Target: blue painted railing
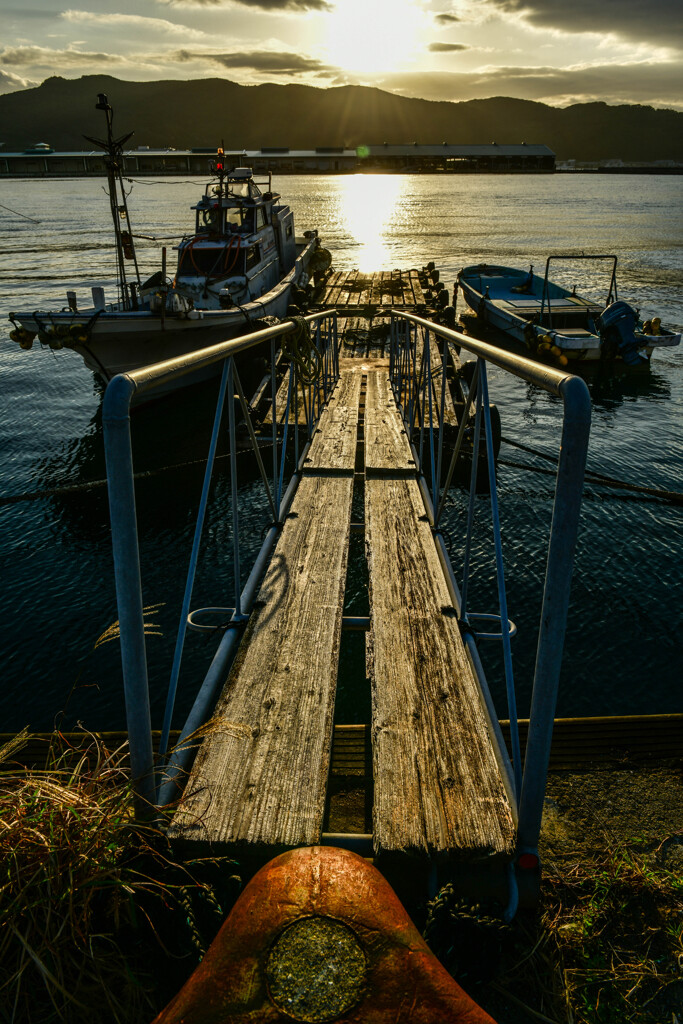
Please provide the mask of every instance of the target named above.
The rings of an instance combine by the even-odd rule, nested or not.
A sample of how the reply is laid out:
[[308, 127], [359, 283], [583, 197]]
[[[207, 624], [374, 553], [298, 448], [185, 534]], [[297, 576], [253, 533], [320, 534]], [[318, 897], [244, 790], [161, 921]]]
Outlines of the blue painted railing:
[[[423, 497], [468, 652], [481, 688], [482, 698], [510, 798], [518, 818], [518, 852], [537, 852], [564, 641], [590, 425], [590, 397], [583, 379], [524, 358], [406, 312], [392, 312], [390, 371], [393, 388], [421, 475]], [[487, 373], [488, 362], [561, 398], [564, 410], [542, 606], [540, 618], [526, 754], [522, 766], [510, 642], [516, 629], [508, 617]], [[492, 520], [499, 608], [496, 613], [476, 614], [469, 609], [470, 574], [475, 502], [482, 440], [484, 444]], [[471, 466], [466, 535], [459, 585], [440, 528], [445, 500], [466, 438]], [[443, 478], [447, 387], [447, 374], [452, 348], [457, 354], [462, 347], [477, 357], [448, 468]], [[510, 752], [506, 750], [476, 644], [477, 638], [495, 638], [502, 642], [510, 732]], [[499, 632], [485, 633], [478, 625], [484, 621], [498, 622]], [[440, 355], [435, 366], [434, 351]]]
[[[107, 386], [103, 406], [103, 421], [126, 711], [132, 773], [140, 808], [164, 804], [177, 795], [176, 779], [193, 751], [187, 740], [209, 715], [239, 641], [239, 626], [246, 620], [297, 485], [298, 474], [323, 407], [339, 375], [336, 312], [325, 312], [303, 318], [307, 327], [296, 321], [289, 321], [173, 359], [116, 376]], [[178, 383], [183, 376], [222, 362], [222, 374], [177, 634], [161, 736], [158, 762], [153, 751], [140, 563], [135, 503], [130, 410], [133, 400]], [[234, 603], [229, 622], [174, 749], [165, 766], [162, 762], [168, 747], [186, 631], [191, 617], [190, 606], [217, 444], [226, 403], [228, 416], [233, 550]], [[236, 395], [249, 431], [273, 521], [246, 583], [242, 586], [239, 529], [235, 399]], [[270, 342], [273, 479], [268, 480], [239, 376], [237, 358], [266, 342]], [[275, 351], [281, 343], [289, 376], [285, 408], [279, 410]], [[292, 420], [294, 471], [285, 487], [285, 466]], [[306, 420], [305, 439], [301, 452], [298, 423], [301, 402]], [[284, 433], [278, 440], [279, 422]]]

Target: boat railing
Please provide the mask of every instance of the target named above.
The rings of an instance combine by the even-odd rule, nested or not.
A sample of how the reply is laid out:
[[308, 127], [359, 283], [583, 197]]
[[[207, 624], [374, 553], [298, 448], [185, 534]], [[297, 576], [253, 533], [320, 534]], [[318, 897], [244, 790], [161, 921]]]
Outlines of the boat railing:
[[[116, 376], [108, 384], [103, 403], [103, 424], [122, 659], [123, 678], [132, 775], [135, 782], [138, 813], [149, 813], [154, 804], [165, 804], [177, 794], [177, 779], [197, 745], [186, 742], [207, 718], [223, 684], [263, 574], [289, 508], [318, 418], [339, 375], [336, 311], [327, 311], [284, 322], [192, 353]], [[158, 755], [153, 750], [139, 545], [136, 519], [130, 409], [132, 401], [149, 396], [186, 375], [222, 363], [222, 371], [175, 646]], [[173, 751], [169, 756], [168, 746], [186, 633], [192, 623], [191, 601], [218, 440], [227, 404], [234, 602], [228, 623]], [[246, 582], [242, 587], [238, 497], [236, 404], [247, 427], [271, 513], [272, 521]], [[266, 472], [235, 358], [269, 341], [270, 347], [272, 471]], [[277, 347], [286, 347], [290, 335], [287, 387], [278, 379]], [[308, 347], [302, 343], [302, 333], [310, 337]]]
[[[606, 308], [613, 301], [617, 301], [618, 297], [616, 278], [617, 255], [608, 254], [573, 254], [569, 256], [549, 256], [546, 261], [540, 313], [540, 324], [552, 330], [552, 315], [549, 288], [549, 271], [551, 262], [587, 260], [596, 261], [610, 260], [612, 264], [607, 298], [604, 304]], [[547, 322], [544, 322], [544, 316], [547, 312]]]
[[[590, 425], [591, 405], [587, 387], [583, 379], [500, 349], [407, 312], [392, 311], [390, 368], [391, 382], [420, 475], [423, 498], [461, 629], [480, 687], [484, 707], [507, 788], [518, 817], [518, 850], [537, 851], [568, 610], [570, 587], [579, 518]], [[495, 366], [561, 399], [564, 411], [538, 636], [526, 752], [522, 766], [511, 650], [515, 628], [508, 615], [494, 450], [494, 434], [489, 397], [487, 364]], [[485, 465], [493, 529], [498, 605], [497, 612], [475, 613], [469, 607], [476, 496]], [[459, 585], [442, 532], [442, 519], [451, 483], [465, 446], [471, 465], [466, 531]], [[499, 720], [479, 656], [477, 639], [494, 638], [502, 643], [510, 734], [510, 752], [503, 741]], [[449, 458], [444, 442], [447, 409], [449, 364], [462, 347], [477, 358]]]

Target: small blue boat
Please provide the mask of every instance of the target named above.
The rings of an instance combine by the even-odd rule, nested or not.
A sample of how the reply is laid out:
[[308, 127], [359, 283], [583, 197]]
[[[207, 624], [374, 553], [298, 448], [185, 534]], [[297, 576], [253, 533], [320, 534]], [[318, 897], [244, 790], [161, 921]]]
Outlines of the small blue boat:
[[637, 310], [617, 297], [616, 256], [571, 256], [560, 259], [609, 260], [611, 264], [609, 290], [604, 304], [584, 297], [549, 280], [548, 274], [551, 261], [561, 257], [548, 257], [544, 277], [533, 273], [533, 266], [528, 270], [482, 263], [463, 268], [458, 275], [458, 284], [469, 307], [484, 321], [526, 346], [533, 357], [541, 361], [563, 366], [585, 363], [597, 365], [615, 362], [623, 366], [646, 367], [655, 348], [678, 346], [682, 335], [663, 327], [658, 317], [642, 321]]

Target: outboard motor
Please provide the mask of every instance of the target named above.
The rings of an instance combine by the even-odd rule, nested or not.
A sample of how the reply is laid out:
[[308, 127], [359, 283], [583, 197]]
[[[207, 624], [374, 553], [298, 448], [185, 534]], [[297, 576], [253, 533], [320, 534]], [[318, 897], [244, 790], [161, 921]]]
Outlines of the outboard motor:
[[609, 305], [600, 316], [600, 333], [603, 343], [611, 343], [616, 349], [626, 364], [633, 366], [641, 365], [647, 362], [647, 357], [638, 350], [644, 346], [635, 338], [635, 330], [638, 320], [637, 312], [624, 301], [619, 300]]

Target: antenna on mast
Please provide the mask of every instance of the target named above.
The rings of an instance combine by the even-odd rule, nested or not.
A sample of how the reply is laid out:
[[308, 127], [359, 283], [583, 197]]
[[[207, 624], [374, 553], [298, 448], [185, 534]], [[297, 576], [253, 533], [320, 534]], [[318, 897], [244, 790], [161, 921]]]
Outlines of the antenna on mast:
[[[85, 135], [85, 139], [104, 150], [109, 189], [110, 204], [114, 226], [120, 298], [125, 308], [137, 308], [136, 282], [140, 287], [140, 274], [130, 224], [125, 190], [123, 184], [123, 145], [133, 136], [133, 131], [116, 139], [113, 134], [113, 111], [106, 94], [98, 94], [95, 108], [105, 113], [107, 128], [107, 139], [101, 140]], [[134, 263], [136, 283], [127, 281], [126, 260]]]

